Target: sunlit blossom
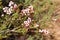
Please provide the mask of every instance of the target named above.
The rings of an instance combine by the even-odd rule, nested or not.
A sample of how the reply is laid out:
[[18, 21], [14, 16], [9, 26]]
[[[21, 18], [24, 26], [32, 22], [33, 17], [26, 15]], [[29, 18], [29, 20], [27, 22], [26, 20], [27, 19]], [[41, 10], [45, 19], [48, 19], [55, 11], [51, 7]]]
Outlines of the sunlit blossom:
[[11, 1], [9, 2], [9, 6], [11, 6], [15, 3], [12, 1]]
[[48, 34], [49, 32], [45, 29], [43, 29], [38, 31], [41, 33]]
[[27, 21], [24, 21], [24, 25], [27, 26], [29, 26], [31, 22], [31, 18], [28, 17]]
[[5, 12], [9, 11], [8, 10], [8, 7], [4, 7], [3, 10]]
[[31, 4], [30, 6], [27, 7], [29, 8], [31, 13], [33, 13], [34, 12], [33, 7]]
[[7, 11], [7, 14], [11, 15], [10, 14], [12, 13], [10, 9]]
[[22, 14], [31, 15], [29, 14], [34, 12], [32, 4], [31, 6], [28, 6], [28, 8], [24, 9], [21, 10]]

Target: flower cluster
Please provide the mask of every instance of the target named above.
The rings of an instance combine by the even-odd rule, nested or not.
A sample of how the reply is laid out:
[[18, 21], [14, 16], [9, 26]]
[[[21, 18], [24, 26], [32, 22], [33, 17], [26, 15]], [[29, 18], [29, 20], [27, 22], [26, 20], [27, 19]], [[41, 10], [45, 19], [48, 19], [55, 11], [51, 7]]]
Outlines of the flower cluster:
[[41, 33], [48, 34], [49, 32], [45, 29], [41, 30], [38, 31]]
[[28, 17], [27, 21], [24, 21], [25, 28], [26, 27], [28, 27], [29, 26], [31, 22], [31, 18]]
[[12, 13], [13, 9], [16, 9], [17, 8], [17, 4], [13, 4], [15, 3], [11, 1], [9, 3], [9, 7], [4, 7], [3, 10], [4, 12], [10, 15]]
[[29, 14], [34, 12], [33, 7], [31, 4], [29, 7], [28, 5], [28, 8], [21, 10], [23, 16], [24, 15], [31, 15]]

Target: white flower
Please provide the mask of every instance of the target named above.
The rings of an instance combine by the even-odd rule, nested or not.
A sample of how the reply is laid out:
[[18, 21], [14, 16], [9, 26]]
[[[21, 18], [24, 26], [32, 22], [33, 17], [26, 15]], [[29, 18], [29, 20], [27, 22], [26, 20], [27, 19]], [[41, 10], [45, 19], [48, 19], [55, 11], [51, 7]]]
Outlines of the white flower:
[[26, 13], [24, 9], [23, 8], [22, 12], [24, 15]]
[[11, 6], [15, 3], [12, 1], [11, 1], [9, 2], [9, 6]]
[[4, 15], [5, 14], [0, 15], [3, 17]]
[[24, 24], [27, 24], [27, 21], [24, 21]]
[[25, 15], [27, 14], [29, 17], [30, 13], [33, 13], [34, 12], [33, 7], [31, 4], [28, 8], [24, 9], [23, 8], [21, 12]]
[[31, 18], [28, 17], [27, 21], [24, 21], [24, 24], [26, 27], [30, 25], [31, 21]]

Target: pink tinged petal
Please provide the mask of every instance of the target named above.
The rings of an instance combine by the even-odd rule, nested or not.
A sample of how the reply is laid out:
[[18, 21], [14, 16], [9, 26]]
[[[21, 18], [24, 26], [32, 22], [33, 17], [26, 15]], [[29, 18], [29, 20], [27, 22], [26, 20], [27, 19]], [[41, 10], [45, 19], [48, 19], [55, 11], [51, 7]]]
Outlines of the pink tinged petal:
[[26, 14], [25, 13], [25, 10], [23, 8], [22, 13]]
[[31, 18], [27, 17], [29, 18], [27, 20], [29, 24], [31, 22]]
[[30, 25], [28, 24], [25, 25], [26, 27]]
[[9, 2], [9, 6], [11, 6], [15, 3], [12, 1], [11, 1]]
[[27, 8], [26, 10], [25, 8], [26, 13], [30, 13], [29, 10], [31, 10]]
[[14, 8], [17, 8], [17, 4], [14, 4]]
[[7, 12], [5, 9], [4, 12]]
[[8, 5], [11, 6], [11, 4]]
[[9, 7], [4, 7], [3, 10], [5, 12], [7, 12], [8, 8]]
[[29, 24], [27, 21], [24, 21], [24, 23], [26, 27], [30, 25]]
[[28, 21], [24, 21], [24, 24], [28, 23], [26, 22]]
[[7, 12], [7, 14], [11, 15], [9, 14], [13, 13], [9, 10]]

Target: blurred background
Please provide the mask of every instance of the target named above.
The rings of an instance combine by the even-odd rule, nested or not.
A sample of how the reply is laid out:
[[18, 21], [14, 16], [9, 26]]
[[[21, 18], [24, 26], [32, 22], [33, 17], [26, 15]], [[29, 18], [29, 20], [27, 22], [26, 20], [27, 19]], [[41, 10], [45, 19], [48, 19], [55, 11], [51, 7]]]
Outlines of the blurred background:
[[[0, 0], [0, 40], [60, 40], [60, 30], [59, 32], [60, 28], [60, 0]], [[11, 15], [10, 13], [9, 15], [10, 12], [7, 13], [7, 12], [4, 12], [4, 9], [6, 11], [6, 9], [3, 8], [8, 8], [9, 9], [10, 8], [9, 3], [14, 5], [11, 5], [12, 11]], [[28, 18], [32, 18], [28, 20], [30, 21], [31, 19], [31, 21], [30, 25], [28, 22], [26, 22], [28, 19]], [[25, 12], [27, 13], [24, 13], [24, 10], [30, 10]], [[28, 26], [24, 25], [26, 24], [30, 26]], [[46, 30], [44, 31], [42, 33], [42, 30]], [[25, 21], [26, 23], [24, 24]], [[14, 6], [15, 4], [15, 8]]]

